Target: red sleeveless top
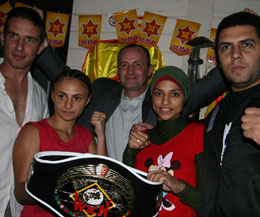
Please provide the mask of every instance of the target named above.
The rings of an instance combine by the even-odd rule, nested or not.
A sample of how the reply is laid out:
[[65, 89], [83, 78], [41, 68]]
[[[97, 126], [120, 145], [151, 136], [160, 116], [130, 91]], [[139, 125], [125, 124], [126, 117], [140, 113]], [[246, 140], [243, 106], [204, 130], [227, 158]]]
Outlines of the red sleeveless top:
[[[64, 151], [84, 153], [88, 153], [88, 147], [91, 141], [92, 136], [90, 131], [86, 127], [82, 126], [75, 125], [75, 135], [70, 141], [66, 142], [62, 141], [59, 137], [58, 133], [48, 124], [47, 119], [44, 119], [38, 122], [30, 122], [24, 125], [31, 124], [37, 128], [39, 132], [40, 138], [40, 151]], [[40, 217], [55, 217], [51, 213], [37, 205], [25, 205], [21, 213], [21, 217], [33, 217], [35, 216]]]

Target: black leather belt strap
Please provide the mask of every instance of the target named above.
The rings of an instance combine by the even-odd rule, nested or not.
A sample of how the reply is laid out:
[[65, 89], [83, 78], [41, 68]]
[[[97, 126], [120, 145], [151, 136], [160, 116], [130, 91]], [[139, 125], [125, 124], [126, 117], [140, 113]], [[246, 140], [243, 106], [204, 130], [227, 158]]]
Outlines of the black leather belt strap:
[[35, 155], [33, 164], [31, 165], [28, 176], [28, 181], [26, 185], [26, 190], [30, 196], [53, 211], [60, 216], [96, 216], [113, 217], [136, 216], [149, 217], [157, 215], [162, 195], [162, 184], [152, 182], [146, 179], [147, 174], [127, 166], [111, 158], [97, 155], [68, 152], [46, 151], [48, 152], [40, 152]]

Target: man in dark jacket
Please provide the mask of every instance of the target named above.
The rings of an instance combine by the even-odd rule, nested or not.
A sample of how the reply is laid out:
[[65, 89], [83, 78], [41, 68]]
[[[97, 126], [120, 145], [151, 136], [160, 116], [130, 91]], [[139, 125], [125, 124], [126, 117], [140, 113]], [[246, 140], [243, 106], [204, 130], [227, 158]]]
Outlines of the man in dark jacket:
[[[256, 15], [244, 12], [240, 12], [230, 15], [222, 20], [217, 29], [216, 40], [217, 45], [216, 50], [220, 66], [223, 70], [224, 74], [231, 86], [232, 90], [215, 108], [208, 117], [206, 121], [204, 141], [204, 163], [203, 180], [201, 190], [201, 195], [199, 217], [231, 217], [260, 216], [260, 149], [258, 137], [259, 132], [258, 125], [253, 122], [260, 118], [255, 109], [248, 107], [260, 107], [260, 17]], [[258, 134], [253, 134], [249, 131], [255, 131], [258, 128]]]

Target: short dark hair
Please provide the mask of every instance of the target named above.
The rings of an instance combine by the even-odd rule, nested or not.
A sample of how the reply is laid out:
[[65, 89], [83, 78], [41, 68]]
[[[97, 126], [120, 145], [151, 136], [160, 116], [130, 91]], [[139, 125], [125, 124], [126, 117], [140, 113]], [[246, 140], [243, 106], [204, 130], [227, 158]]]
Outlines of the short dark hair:
[[240, 26], [244, 26], [249, 25], [255, 27], [258, 36], [260, 39], [260, 17], [257, 15], [252, 14], [247, 12], [237, 12], [226, 17], [222, 20], [218, 26], [216, 34], [216, 49], [217, 49], [219, 41], [219, 36], [223, 29], [225, 29], [231, 27]]
[[120, 56], [123, 52], [129, 48], [138, 48], [142, 49], [145, 53], [147, 58], [147, 66], [149, 67], [151, 64], [149, 51], [144, 47], [142, 45], [136, 44], [129, 44], [127, 45], [120, 50], [117, 57], [118, 64], [119, 66]]
[[34, 9], [26, 7], [18, 7], [11, 9], [8, 13], [7, 17], [5, 21], [4, 28], [4, 35], [8, 34], [7, 33], [9, 22], [11, 18], [19, 18], [26, 19], [30, 21], [36, 26], [40, 29], [40, 42], [41, 44], [44, 40], [45, 36], [45, 25], [39, 14]]
[[69, 67], [65, 67], [64, 71], [58, 74], [55, 78], [52, 84], [52, 90], [54, 90], [56, 84], [63, 80], [64, 78], [77, 79], [82, 82], [83, 86], [84, 85], [88, 92], [88, 97], [92, 96], [92, 92], [91, 83], [89, 77], [82, 72], [76, 69], [70, 69]]

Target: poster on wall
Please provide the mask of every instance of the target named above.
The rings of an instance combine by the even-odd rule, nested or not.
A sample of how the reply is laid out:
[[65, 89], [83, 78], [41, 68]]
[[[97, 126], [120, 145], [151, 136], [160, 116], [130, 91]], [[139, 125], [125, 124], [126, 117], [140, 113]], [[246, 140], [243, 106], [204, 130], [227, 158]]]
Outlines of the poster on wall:
[[186, 44], [187, 42], [196, 37], [199, 31], [200, 27], [201, 24], [199, 23], [194, 22], [180, 19], [177, 19], [176, 25], [173, 34], [172, 39], [170, 45], [170, 50], [180, 56], [185, 55], [189, 55], [192, 49], [192, 47]]
[[157, 44], [159, 40], [163, 30], [167, 17], [145, 11], [142, 21], [141, 27], [140, 28], [140, 32], [138, 42], [143, 45], [146, 46], [157, 46]]
[[123, 43], [136, 42], [138, 38], [139, 34], [139, 30], [137, 18], [137, 13], [136, 9], [131, 10], [121, 12], [117, 12], [113, 14], [115, 24], [118, 38], [119, 43]]
[[[207, 62], [208, 62], [216, 66], [216, 59], [215, 48], [213, 47], [209, 47], [207, 52], [207, 56], [206, 58]], [[214, 42], [216, 42], [216, 30], [218, 29], [214, 28], [211, 28], [210, 37], [209, 39]]]
[[79, 15], [78, 32], [78, 46], [88, 48], [90, 48], [96, 45], [97, 45], [98, 42], [100, 38], [102, 21], [102, 15]]
[[70, 15], [61, 13], [47, 12], [46, 21], [46, 27], [47, 39], [50, 45], [54, 48], [64, 46], [66, 36], [68, 25], [68, 23]]

